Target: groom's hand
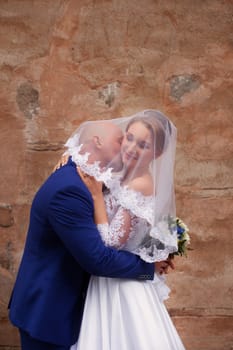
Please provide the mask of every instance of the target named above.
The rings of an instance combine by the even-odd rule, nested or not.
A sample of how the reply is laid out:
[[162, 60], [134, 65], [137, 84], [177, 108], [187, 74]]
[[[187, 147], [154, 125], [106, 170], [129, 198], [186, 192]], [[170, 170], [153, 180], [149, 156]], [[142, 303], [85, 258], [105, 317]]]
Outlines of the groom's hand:
[[167, 274], [169, 269], [169, 268], [174, 269], [175, 267], [174, 262], [174, 258], [173, 256], [169, 256], [167, 259], [167, 260], [156, 262], [155, 263], [155, 271], [160, 274], [164, 274], [163, 273]]
[[69, 159], [69, 155], [67, 154], [63, 155], [62, 155], [60, 159], [53, 169], [53, 173], [54, 172], [60, 168], [61, 167], [67, 164], [67, 163]]
[[169, 256], [166, 261], [167, 263], [167, 272], [168, 270], [169, 267], [174, 270], [175, 268], [174, 259], [174, 255], [169, 255]]

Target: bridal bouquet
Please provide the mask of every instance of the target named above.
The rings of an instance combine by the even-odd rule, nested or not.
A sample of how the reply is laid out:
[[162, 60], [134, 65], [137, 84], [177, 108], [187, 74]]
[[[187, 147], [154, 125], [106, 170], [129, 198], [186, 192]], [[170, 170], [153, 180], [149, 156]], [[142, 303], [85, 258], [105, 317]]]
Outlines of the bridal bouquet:
[[177, 217], [175, 218], [169, 217], [168, 223], [170, 231], [172, 232], [176, 231], [177, 235], [177, 239], [178, 251], [172, 254], [175, 254], [173, 255], [187, 256], [188, 245], [190, 244], [190, 240], [189, 229], [185, 223], [179, 218]]
[[168, 215], [169, 216], [165, 216], [160, 220], [146, 233], [138, 247], [135, 252], [140, 255], [142, 259], [148, 262], [161, 261], [167, 259], [168, 255], [172, 257], [173, 255], [187, 256], [187, 252], [190, 241], [189, 230], [185, 223], [179, 218]]

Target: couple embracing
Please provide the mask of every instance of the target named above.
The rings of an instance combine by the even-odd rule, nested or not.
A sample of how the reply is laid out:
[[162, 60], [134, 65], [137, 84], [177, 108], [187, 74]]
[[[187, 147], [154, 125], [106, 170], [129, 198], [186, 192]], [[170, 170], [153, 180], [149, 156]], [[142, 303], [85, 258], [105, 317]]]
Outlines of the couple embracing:
[[146, 110], [129, 117], [110, 120], [87, 122], [82, 124], [69, 139], [66, 144], [69, 159], [48, 178], [35, 195], [31, 209], [29, 226], [23, 255], [9, 305], [11, 322], [19, 329], [22, 350], [160, 350], [185, 350], [183, 345], [170, 318], [163, 301], [168, 297], [169, 289], [166, 285], [164, 277], [169, 267], [174, 268], [173, 262], [170, 256], [177, 251], [177, 239], [176, 232], [169, 234], [162, 228], [166, 217], [175, 216], [175, 208], [173, 182], [173, 172], [176, 142], [176, 128], [160, 111]]

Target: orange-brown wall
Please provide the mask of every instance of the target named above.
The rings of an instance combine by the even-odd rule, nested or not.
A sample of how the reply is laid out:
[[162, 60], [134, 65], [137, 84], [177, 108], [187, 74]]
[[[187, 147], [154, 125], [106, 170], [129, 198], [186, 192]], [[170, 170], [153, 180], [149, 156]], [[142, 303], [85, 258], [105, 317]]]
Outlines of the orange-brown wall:
[[159, 109], [169, 116], [178, 128], [178, 139], [176, 163], [176, 185], [177, 213], [191, 228], [192, 246], [188, 259], [176, 259], [177, 269], [168, 276], [168, 282], [172, 290], [170, 298], [166, 304], [188, 350], [233, 350], [232, 320], [233, 316], [232, 258], [233, 252], [232, 228], [233, 208], [233, 130], [233, 2], [229, 0], [165, 0], [96, 0], [20, 0], [0, 1], [0, 131], [1, 135], [0, 178], [0, 349], [7, 349], [19, 346], [17, 333], [7, 319], [7, 304], [23, 249], [31, 201], [36, 190], [51, 171], [63, 151], [62, 145], [79, 123], [88, 119], [103, 119], [129, 115], [139, 110], [151, 108]]

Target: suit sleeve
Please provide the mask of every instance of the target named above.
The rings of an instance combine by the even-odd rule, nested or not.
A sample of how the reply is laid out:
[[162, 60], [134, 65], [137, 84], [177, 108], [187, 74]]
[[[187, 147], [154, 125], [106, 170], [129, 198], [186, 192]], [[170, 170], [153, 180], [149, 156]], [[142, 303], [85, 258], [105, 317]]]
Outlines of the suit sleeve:
[[73, 256], [82, 267], [86, 271], [93, 275], [112, 277], [150, 280], [154, 278], [154, 264], [146, 263], [137, 256], [129, 252], [121, 251], [105, 246], [101, 238], [93, 219], [93, 203], [90, 195], [81, 188], [70, 186], [61, 191], [57, 192], [51, 201], [49, 206], [48, 215], [49, 221], [53, 229]]

